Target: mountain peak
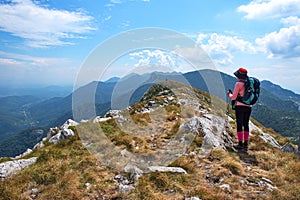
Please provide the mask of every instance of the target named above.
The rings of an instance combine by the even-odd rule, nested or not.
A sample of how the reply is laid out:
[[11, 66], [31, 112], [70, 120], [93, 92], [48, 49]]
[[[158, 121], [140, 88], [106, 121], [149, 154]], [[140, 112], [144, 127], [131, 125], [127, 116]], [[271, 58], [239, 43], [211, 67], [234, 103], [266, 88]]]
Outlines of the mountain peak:
[[112, 77], [110, 78], [104, 82], [108, 83], [114, 83], [119, 81], [121, 79], [118, 77]]

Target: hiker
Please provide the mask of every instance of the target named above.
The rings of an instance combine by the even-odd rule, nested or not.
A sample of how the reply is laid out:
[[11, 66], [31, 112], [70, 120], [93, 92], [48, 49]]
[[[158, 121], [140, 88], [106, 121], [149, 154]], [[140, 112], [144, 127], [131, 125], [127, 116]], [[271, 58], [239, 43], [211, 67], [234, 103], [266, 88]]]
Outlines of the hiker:
[[234, 90], [232, 93], [230, 89], [228, 92], [228, 95], [230, 99], [234, 102], [235, 113], [236, 117], [237, 130], [238, 144], [236, 147], [238, 149], [243, 149], [247, 150], [248, 148], [249, 134], [249, 121], [251, 113], [252, 107], [252, 105], [247, 105], [237, 100], [239, 96], [243, 97], [245, 93], [245, 89], [244, 84], [248, 77], [247, 74], [247, 70], [244, 68], [239, 68], [234, 74], [237, 78], [238, 80], [235, 85]]

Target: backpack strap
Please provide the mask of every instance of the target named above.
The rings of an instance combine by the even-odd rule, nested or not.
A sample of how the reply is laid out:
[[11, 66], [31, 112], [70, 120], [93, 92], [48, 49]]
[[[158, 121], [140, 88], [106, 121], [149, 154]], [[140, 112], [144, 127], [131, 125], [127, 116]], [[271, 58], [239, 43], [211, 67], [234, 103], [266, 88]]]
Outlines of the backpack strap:
[[[244, 89], [245, 87], [246, 82], [250, 81], [249, 80], [248, 76], [247, 79], [239, 79], [238, 82], [243, 82], [244, 84]], [[236, 100], [242, 103], [243, 103], [242, 97], [243, 98], [239, 93]]]

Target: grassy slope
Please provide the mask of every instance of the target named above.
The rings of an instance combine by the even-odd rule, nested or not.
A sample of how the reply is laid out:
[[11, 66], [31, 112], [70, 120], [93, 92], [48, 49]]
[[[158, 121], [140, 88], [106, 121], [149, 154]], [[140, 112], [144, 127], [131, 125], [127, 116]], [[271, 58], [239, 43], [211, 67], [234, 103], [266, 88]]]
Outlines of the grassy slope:
[[[37, 188], [39, 192], [37, 199], [96, 199], [96, 197], [104, 197], [107, 199], [119, 198], [140, 199], [183, 199], [184, 197], [197, 196], [203, 199], [248, 199], [252, 198], [267, 199], [300, 199], [300, 163], [298, 158], [294, 155], [290, 153], [284, 153], [267, 145], [254, 133], [251, 138], [252, 142], [250, 146], [249, 155], [243, 155], [219, 149], [215, 149], [208, 155], [202, 158], [194, 156], [182, 156], [172, 163], [171, 166], [178, 166], [187, 170], [188, 174], [157, 173], [152, 173], [142, 176], [138, 181], [136, 188], [132, 193], [125, 195], [118, 192], [117, 186], [113, 180], [115, 175], [122, 172], [103, 166], [82, 146], [81, 141], [77, 136], [68, 141], [63, 141], [56, 145], [49, 145], [44, 148], [35, 151], [31, 156], [38, 156], [38, 161], [34, 164], [13, 177], [0, 182], [0, 199], [29, 199], [31, 189]], [[246, 180], [253, 183], [257, 182], [262, 177], [269, 178], [278, 189], [273, 192], [266, 192], [266, 188], [241, 184], [241, 180]], [[230, 185], [232, 189], [232, 194], [226, 193], [217, 186], [226, 183]], [[89, 187], [85, 186], [88, 182], [92, 185]], [[251, 163], [244, 162], [246, 159]], [[262, 194], [257, 192], [262, 190]]]
[[[63, 141], [56, 145], [48, 145], [35, 151], [27, 157], [38, 156], [36, 163], [10, 178], [0, 182], [0, 199], [29, 199], [33, 188], [38, 189], [36, 199], [153, 199], [183, 199], [187, 197], [195, 196], [204, 199], [300, 199], [300, 164], [299, 159], [296, 155], [289, 153], [284, 153], [268, 145], [259, 137], [257, 132], [252, 132], [248, 154], [238, 154], [234, 152], [217, 149], [211, 151], [208, 155], [200, 157], [193, 154], [182, 155], [169, 166], [178, 166], [183, 168], [189, 173], [185, 174], [159, 173], [157, 172], [144, 175], [139, 179], [134, 190], [128, 194], [120, 194], [113, 176], [124, 173], [104, 166], [92, 156], [82, 143], [78, 135], [69, 140]], [[114, 119], [101, 124], [105, 129], [107, 134], [114, 143], [126, 147], [128, 151], [133, 151], [132, 140], [116, 127]], [[174, 117], [180, 112], [176, 106], [172, 105], [168, 109], [168, 132], [172, 133], [178, 124], [177, 120], [185, 120]], [[263, 177], [270, 179], [278, 189], [271, 192], [264, 187], [259, 187], [255, 184]], [[150, 122], [148, 116], [132, 112], [132, 117], [141, 127]], [[203, 140], [200, 133], [191, 145], [189, 151], [197, 152]], [[272, 130], [264, 128], [256, 122], [254, 122], [266, 132], [274, 136], [283, 145], [287, 140]], [[232, 190], [230, 194], [218, 187], [222, 184], [229, 184]], [[148, 150], [147, 141], [141, 141], [142, 150]], [[164, 139], [171, 138], [173, 134], [166, 133], [160, 137]], [[139, 109], [143, 102], [135, 105], [134, 109]], [[189, 117], [191, 113], [187, 112], [185, 117]], [[252, 184], [245, 184], [246, 181]]]

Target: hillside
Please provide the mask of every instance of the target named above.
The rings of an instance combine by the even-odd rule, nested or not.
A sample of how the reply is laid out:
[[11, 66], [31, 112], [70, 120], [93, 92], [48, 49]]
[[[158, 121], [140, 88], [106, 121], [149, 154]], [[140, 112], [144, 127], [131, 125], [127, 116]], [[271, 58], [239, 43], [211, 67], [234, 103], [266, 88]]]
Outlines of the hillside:
[[[131, 74], [121, 79], [114, 78], [105, 82], [91, 82], [75, 91], [83, 97], [79, 101], [90, 95], [91, 91], [95, 91], [95, 99], [96, 115], [103, 115], [110, 109], [113, 103], [113, 109], [123, 109], [130, 105], [139, 101], [145, 92], [155, 83], [167, 80], [172, 80], [190, 85], [203, 91], [209, 92], [205, 80], [215, 80], [215, 77], [220, 77], [221, 83], [211, 84], [210, 87], [214, 89], [215, 95], [226, 101], [225, 95], [226, 89], [233, 88], [236, 80], [237, 79], [229, 75], [212, 70], [202, 70], [185, 73], [186, 74], [156, 72], [141, 75], [135, 74]], [[73, 118], [72, 103], [73, 93], [65, 97], [58, 97], [49, 99], [42, 101], [32, 101], [31, 105], [25, 103], [15, 107], [16, 112], [11, 112], [3, 109], [1, 113], [0, 134], [0, 156], [8, 156], [6, 153], [2, 155], [2, 152], [16, 152], [10, 156], [14, 156], [33, 146], [20, 145], [23, 147], [13, 151], [5, 149], [3, 143], [15, 144], [23, 142], [23, 140], [15, 141], [16, 139], [25, 137], [20, 136], [25, 132], [34, 129], [47, 128], [64, 123], [68, 118]], [[283, 136], [292, 138], [293, 142], [297, 144], [298, 136], [300, 129], [300, 123], [298, 95], [277, 85], [267, 81], [262, 81], [260, 101], [254, 107], [252, 117], [254, 118], [266, 127], [271, 128]], [[11, 107], [10, 102], [5, 101], [0, 105], [4, 108]], [[31, 118], [24, 119], [24, 113]], [[92, 117], [90, 116], [81, 118], [84, 119]], [[15, 148], [12, 144], [9, 148]], [[15, 137], [10, 137], [13, 135], [18, 135]], [[35, 140], [29, 144], [34, 144]], [[24, 105], [26, 109], [24, 112]]]
[[36, 125], [35, 121], [33, 120], [32, 119], [30, 113], [28, 112], [28, 108], [32, 105], [39, 102], [40, 100], [39, 98], [32, 96], [9, 96], [1, 98], [0, 99], [0, 122], [1, 120], [0, 127], [0, 141], [11, 136], [16, 133], [26, 129], [31, 128]]
[[283, 151], [288, 140], [252, 119], [251, 127], [250, 144], [248, 152], [236, 152], [231, 144], [236, 141], [234, 115], [232, 110], [227, 111], [228, 105], [219, 98], [211, 96], [207, 93], [173, 81], [167, 81], [153, 86], [148, 90], [140, 101], [133, 105], [121, 110], [111, 110], [104, 115], [79, 124], [69, 121], [59, 128], [54, 128], [49, 131], [48, 136], [39, 143], [32, 152], [13, 160], [3, 157], [0, 162], [0, 177], [5, 177], [13, 169], [7, 167], [10, 161], [26, 163], [26, 159], [32, 163], [17, 173], [0, 181], [0, 199], [158, 199], [182, 199], [186, 200], [201, 199], [300, 199], [300, 165], [299, 158], [296, 154]]
[[34, 96], [40, 99], [45, 99], [43, 100], [49, 99], [55, 97], [62, 97], [66, 96], [71, 93], [73, 88], [70, 84], [70, 86], [53, 86], [55, 85], [43, 87], [42, 86], [32, 87], [16, 86], [12, 86], [8, 84], [3, 85], [0, 85], [0, 98], [10, 96]]
[[291, 100], [296, 102], [300, 104], [300, 95], [298, 94], [296, 94], [292, 91], [285, 89], [278, 85], [272, 83], [272, 82], [264, 80], [264, 81], [261, 82], [262, 86], [263, 87], [269, 91], [274, 95], [282, 99], [287, 100]]

